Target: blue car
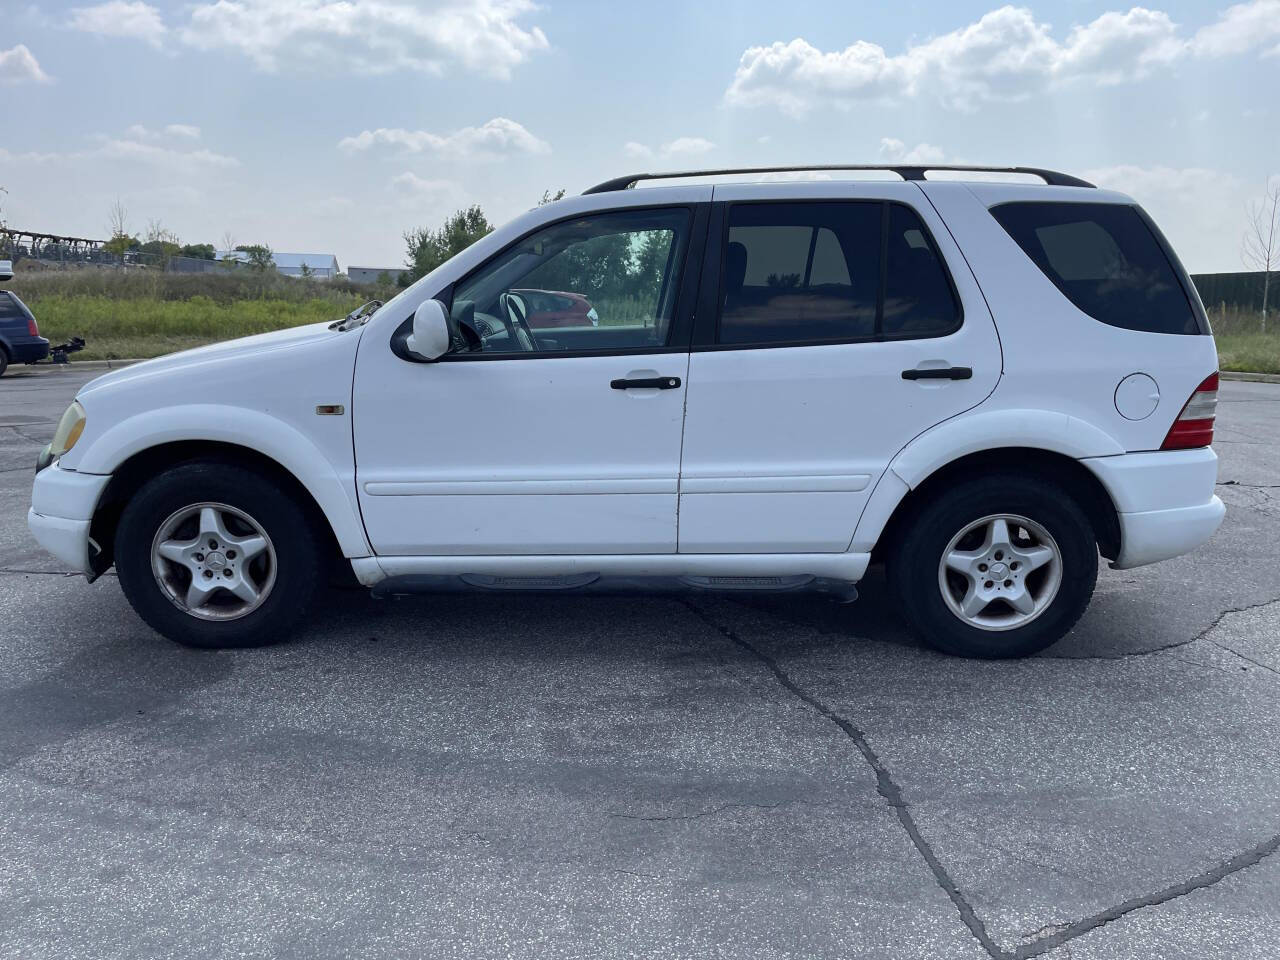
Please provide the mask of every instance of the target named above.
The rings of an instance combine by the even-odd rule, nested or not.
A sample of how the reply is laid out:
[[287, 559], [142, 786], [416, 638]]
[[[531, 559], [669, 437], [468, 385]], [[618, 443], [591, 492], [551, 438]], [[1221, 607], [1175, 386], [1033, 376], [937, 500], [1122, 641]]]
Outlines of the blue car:
[[[10, 363], [34, 363], [48, 357], [50, 350], [49, 340], [40, 336], [36, 320], [30, 310], [15, 293], [0, 289], [0, 376], [2, 376]], [[12, 268], [8, 262], [0, 261], [0, 282], [12, 278]]]

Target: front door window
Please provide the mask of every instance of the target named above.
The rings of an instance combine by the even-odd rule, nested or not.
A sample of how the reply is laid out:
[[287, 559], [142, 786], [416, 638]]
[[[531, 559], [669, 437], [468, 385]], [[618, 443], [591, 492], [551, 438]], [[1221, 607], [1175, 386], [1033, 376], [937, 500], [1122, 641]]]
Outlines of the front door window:
[[559, 222], [518, 241], [457, 285], [451, 307], [451, 318], [464, 334], [470, 351], [492, 354], [547, 354], [559, 351], [630, 350], [660, 347], [668, 344], [690, 222], [690, 212], [683, 209], [616, 211]]

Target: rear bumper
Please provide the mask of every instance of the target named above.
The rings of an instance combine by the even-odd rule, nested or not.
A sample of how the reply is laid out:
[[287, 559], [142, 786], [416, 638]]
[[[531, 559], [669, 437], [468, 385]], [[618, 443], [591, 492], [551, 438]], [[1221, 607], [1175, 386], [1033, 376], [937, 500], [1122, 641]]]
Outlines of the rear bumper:
[[1164, 560], [1187, 553], [1206, 542], [1218, 528], [1225, 514], [1225, 506], [1214, 493], [1217, 474], [1217, 458], [1211, 448], [1179, 451], [1159, 451], [1089, 459], [1081, 461], [1103, 482], [1117, 508], [1121, 537], [1120, 552], [1111, 566], [1118, 569], [1125, 569]]
[[50, 350], [49, 341], [42, 337], [11, 338], [6, 344], [13, 363], [34, 363], [48, 357]]
[[90, 548], [90, 525], [100, 497], [111, 477], [103, 475], [85, 474], [61, 468], [57, 463], [37, 473], [33, 486], [32, 506], [28, 513], [28, 526], [34, 538], [47, 551], [66, 565], [69, 570], [93, 578]]

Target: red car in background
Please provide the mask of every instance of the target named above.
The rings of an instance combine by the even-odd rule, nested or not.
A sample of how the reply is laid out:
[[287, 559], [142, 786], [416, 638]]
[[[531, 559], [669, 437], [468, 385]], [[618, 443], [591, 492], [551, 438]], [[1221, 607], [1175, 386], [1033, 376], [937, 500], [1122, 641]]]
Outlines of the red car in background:
[[584, 295], [571, 292], [516, 288], [509, 291], [519, 296], [529, 308], [526, 320], [530, 328], [541, 329], [564, 327], [599, 326], [599, 319], [597, 313]]

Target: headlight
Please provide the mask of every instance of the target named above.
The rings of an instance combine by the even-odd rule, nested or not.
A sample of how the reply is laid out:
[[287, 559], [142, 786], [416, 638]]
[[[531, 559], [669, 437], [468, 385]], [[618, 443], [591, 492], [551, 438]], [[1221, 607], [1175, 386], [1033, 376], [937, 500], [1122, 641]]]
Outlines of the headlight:
[[37, 462], [37, 471], [44, 468], [64, 455], [73, 448], [83, 433], [86, 421], [85, 411], [78, 401], [73, 401], [61, 417], [51, 442], [41, 453]]

